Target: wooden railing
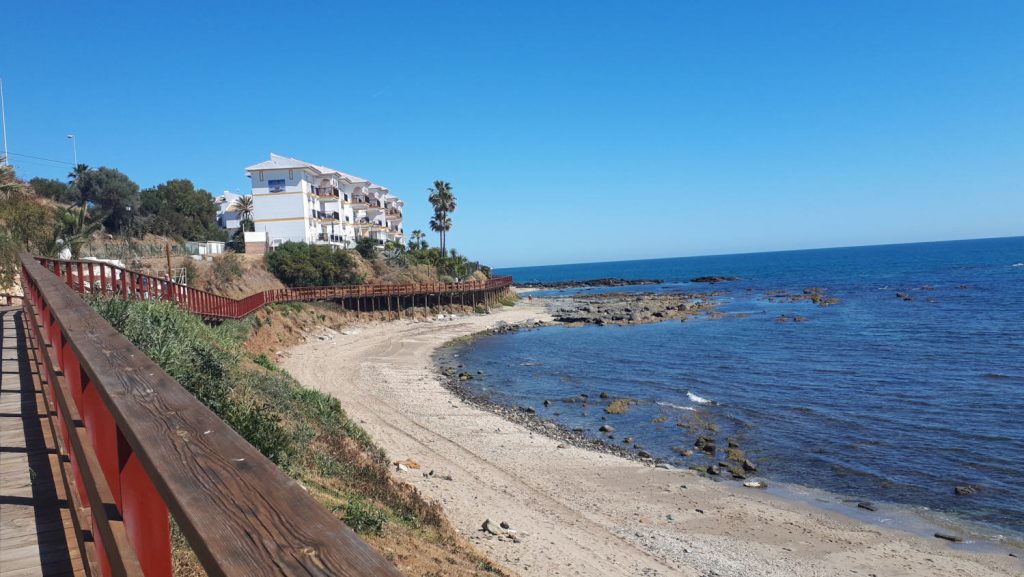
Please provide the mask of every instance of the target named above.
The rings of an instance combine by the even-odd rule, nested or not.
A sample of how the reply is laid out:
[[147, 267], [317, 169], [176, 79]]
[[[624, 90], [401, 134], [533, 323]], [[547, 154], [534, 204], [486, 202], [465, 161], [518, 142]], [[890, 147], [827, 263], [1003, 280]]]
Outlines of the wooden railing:
[[[71, 287], [73, 275], [55, 276], [28, 254], [21, 256], [28, 355], [37, 385], [43, 391], [78, 543], [90, 576], [171, 576], [170, 514], [182, 531], [208, 575], [217, 576], [303, 575], [398, 576], [396, 568], [369, 548], [354, 533], [99, 316]], [[169, 286], [164, 294], [183, 298], [186, 303], [206, 302], [199, 293], [182, 296]], [[128, 292], [137, 290], [137, 279], [127, 275], [117, 286]]]
[[379, 284], [367, 285], [347, 285], [267, 290], [239, 299], [230, 298], [110, 264], [96, 261], [61, 260], [38, 257], [36, 259], [43, 267], [62, 279], [67, 286], [80, 293], [114, 295], [129, 299], [156, 299], [173, 301], [190, 311], [211, 319], [237, 319], [245, 317], [269, 303], [300, 301], [382, 298], [389, 302], [403, 298], [414, 298], [426, 295], [471, 295], [473, 305], [479, 295], [481, 302], [489, 302], [512, 285], [512, 277], [506, 276], [480, 281], [453, 283]]

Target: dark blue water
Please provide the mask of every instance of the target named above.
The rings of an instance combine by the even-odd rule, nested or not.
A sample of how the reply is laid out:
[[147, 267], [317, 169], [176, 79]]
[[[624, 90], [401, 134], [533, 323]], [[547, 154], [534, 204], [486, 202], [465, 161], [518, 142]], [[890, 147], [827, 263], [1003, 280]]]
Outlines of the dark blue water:
[[[735, 438], [764, 478], [826, 490], [844, 496], [925, 508], [957, 523], [1019, 540], [1024, 536], [1024, 237], [1001, 239], [509, 269], [496, 271], [526, 282], [610, 277], [667, 279], [657, 290], [707, 290], [686, 280], [700, 275], [737, 275], [741, 281], [715, 285], [725, 291], [721, 311], [750, 315], [634, 326], [552, 327], [484, 338], [458, 351], [461, 363], [486, 375], [469, 383], [498, 402], [533, 407], [543, 416], [593, 433], [603, 421], [616, 427], [614, 443], [628, 435], [653, 455], [681, 466], [702, 464], [703, 456], [681, 457], [672, 447], [690, 447], [698, 434]], [[825, 287], [842, 302], [825, 309], [809, 303], [772, 303], [764, 293], [782, 289], [798, 292], [807, 287]], [[639, 400], [625, 415], [605, 415], [599, 393]], [[963, 483], [978, 486], [977, 495], [954, 497], [952, 488]], [[779, 314], [806, 316], [806, 323], [776, 323]], [[583, 393], [591, 398], [587, 406], [567, 400]], [[897, 299], [896, 292], [906, 292], [913, 300]]]

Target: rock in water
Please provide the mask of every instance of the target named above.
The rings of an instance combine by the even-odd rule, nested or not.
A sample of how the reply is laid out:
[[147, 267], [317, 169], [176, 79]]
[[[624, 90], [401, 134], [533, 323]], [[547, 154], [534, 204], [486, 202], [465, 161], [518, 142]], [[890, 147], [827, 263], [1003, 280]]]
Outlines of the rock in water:
[[743, 459], [742, 465], [744, 470], [750, 472], [757, 471], [757, 467], [754, 463], [747, 459]]
[[873, 512], [878, 510], [873, 503], [869, 502], [859, 502], [857, 505], [858, 508], [864, 509]]
[[961, 542], [962, 538], [952, 535], [938, 532], [933, 535], [937, 538], [946, 540], [952, 542]]
[[602, 425], [599, 429], [599, 433], [600, 432], [610, 433], [615, 431], [614, 427], [610, 425], [604, 424], [606, 425]]
[[956, 486], [954, 490], [955, 495], [960, 496], [973, 495], [978, 492], [978, 488], [974, 486], [970, 485], [966, 485], [962, 486]]

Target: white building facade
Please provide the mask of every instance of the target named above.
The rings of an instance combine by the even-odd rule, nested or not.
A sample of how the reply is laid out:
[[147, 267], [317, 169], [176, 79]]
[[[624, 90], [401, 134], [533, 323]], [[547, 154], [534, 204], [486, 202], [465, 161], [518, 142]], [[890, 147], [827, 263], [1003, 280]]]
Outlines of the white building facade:
[[357, 238], [369, 237], [382, 247], [387, 241], [405, 242], [402, 220], [404, 202], [386, 188], [359, 177], [326, 167], [282, 156], [271, 154], [270, 160], [247, 167], [246, 172], [252, 183], [253, 219], [256, 232], [266, 232], [270, 249], [290, 240], [312, 244], [325, 244], [342, 248], [353, 248]]

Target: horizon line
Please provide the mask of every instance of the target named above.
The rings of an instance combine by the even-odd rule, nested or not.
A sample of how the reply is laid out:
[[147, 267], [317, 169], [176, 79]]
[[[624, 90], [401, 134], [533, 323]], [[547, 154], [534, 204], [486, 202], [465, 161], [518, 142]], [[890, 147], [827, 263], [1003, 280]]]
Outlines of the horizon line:
[[988, 237], [979, 237], [903, 242], [888, 242], [873, 244], [831, 246], [791, 249], [749, 251], [745, 252], [700, 254], [678, 256], [623, 259], [604, 261], [592, 261], [535, 265], [492, 267], [493, 271], [502, 271], [511, 269], [557, 267], [584, 265], [609, 264], [631, 262], [670, 260], [685, 258], [717, 257], [780, 253], [803, 252], [827, 250], [866, 248], [875, 248], [879, 247], [956, 242], [1024, 238], [1024, 234], [1019, 235]]

